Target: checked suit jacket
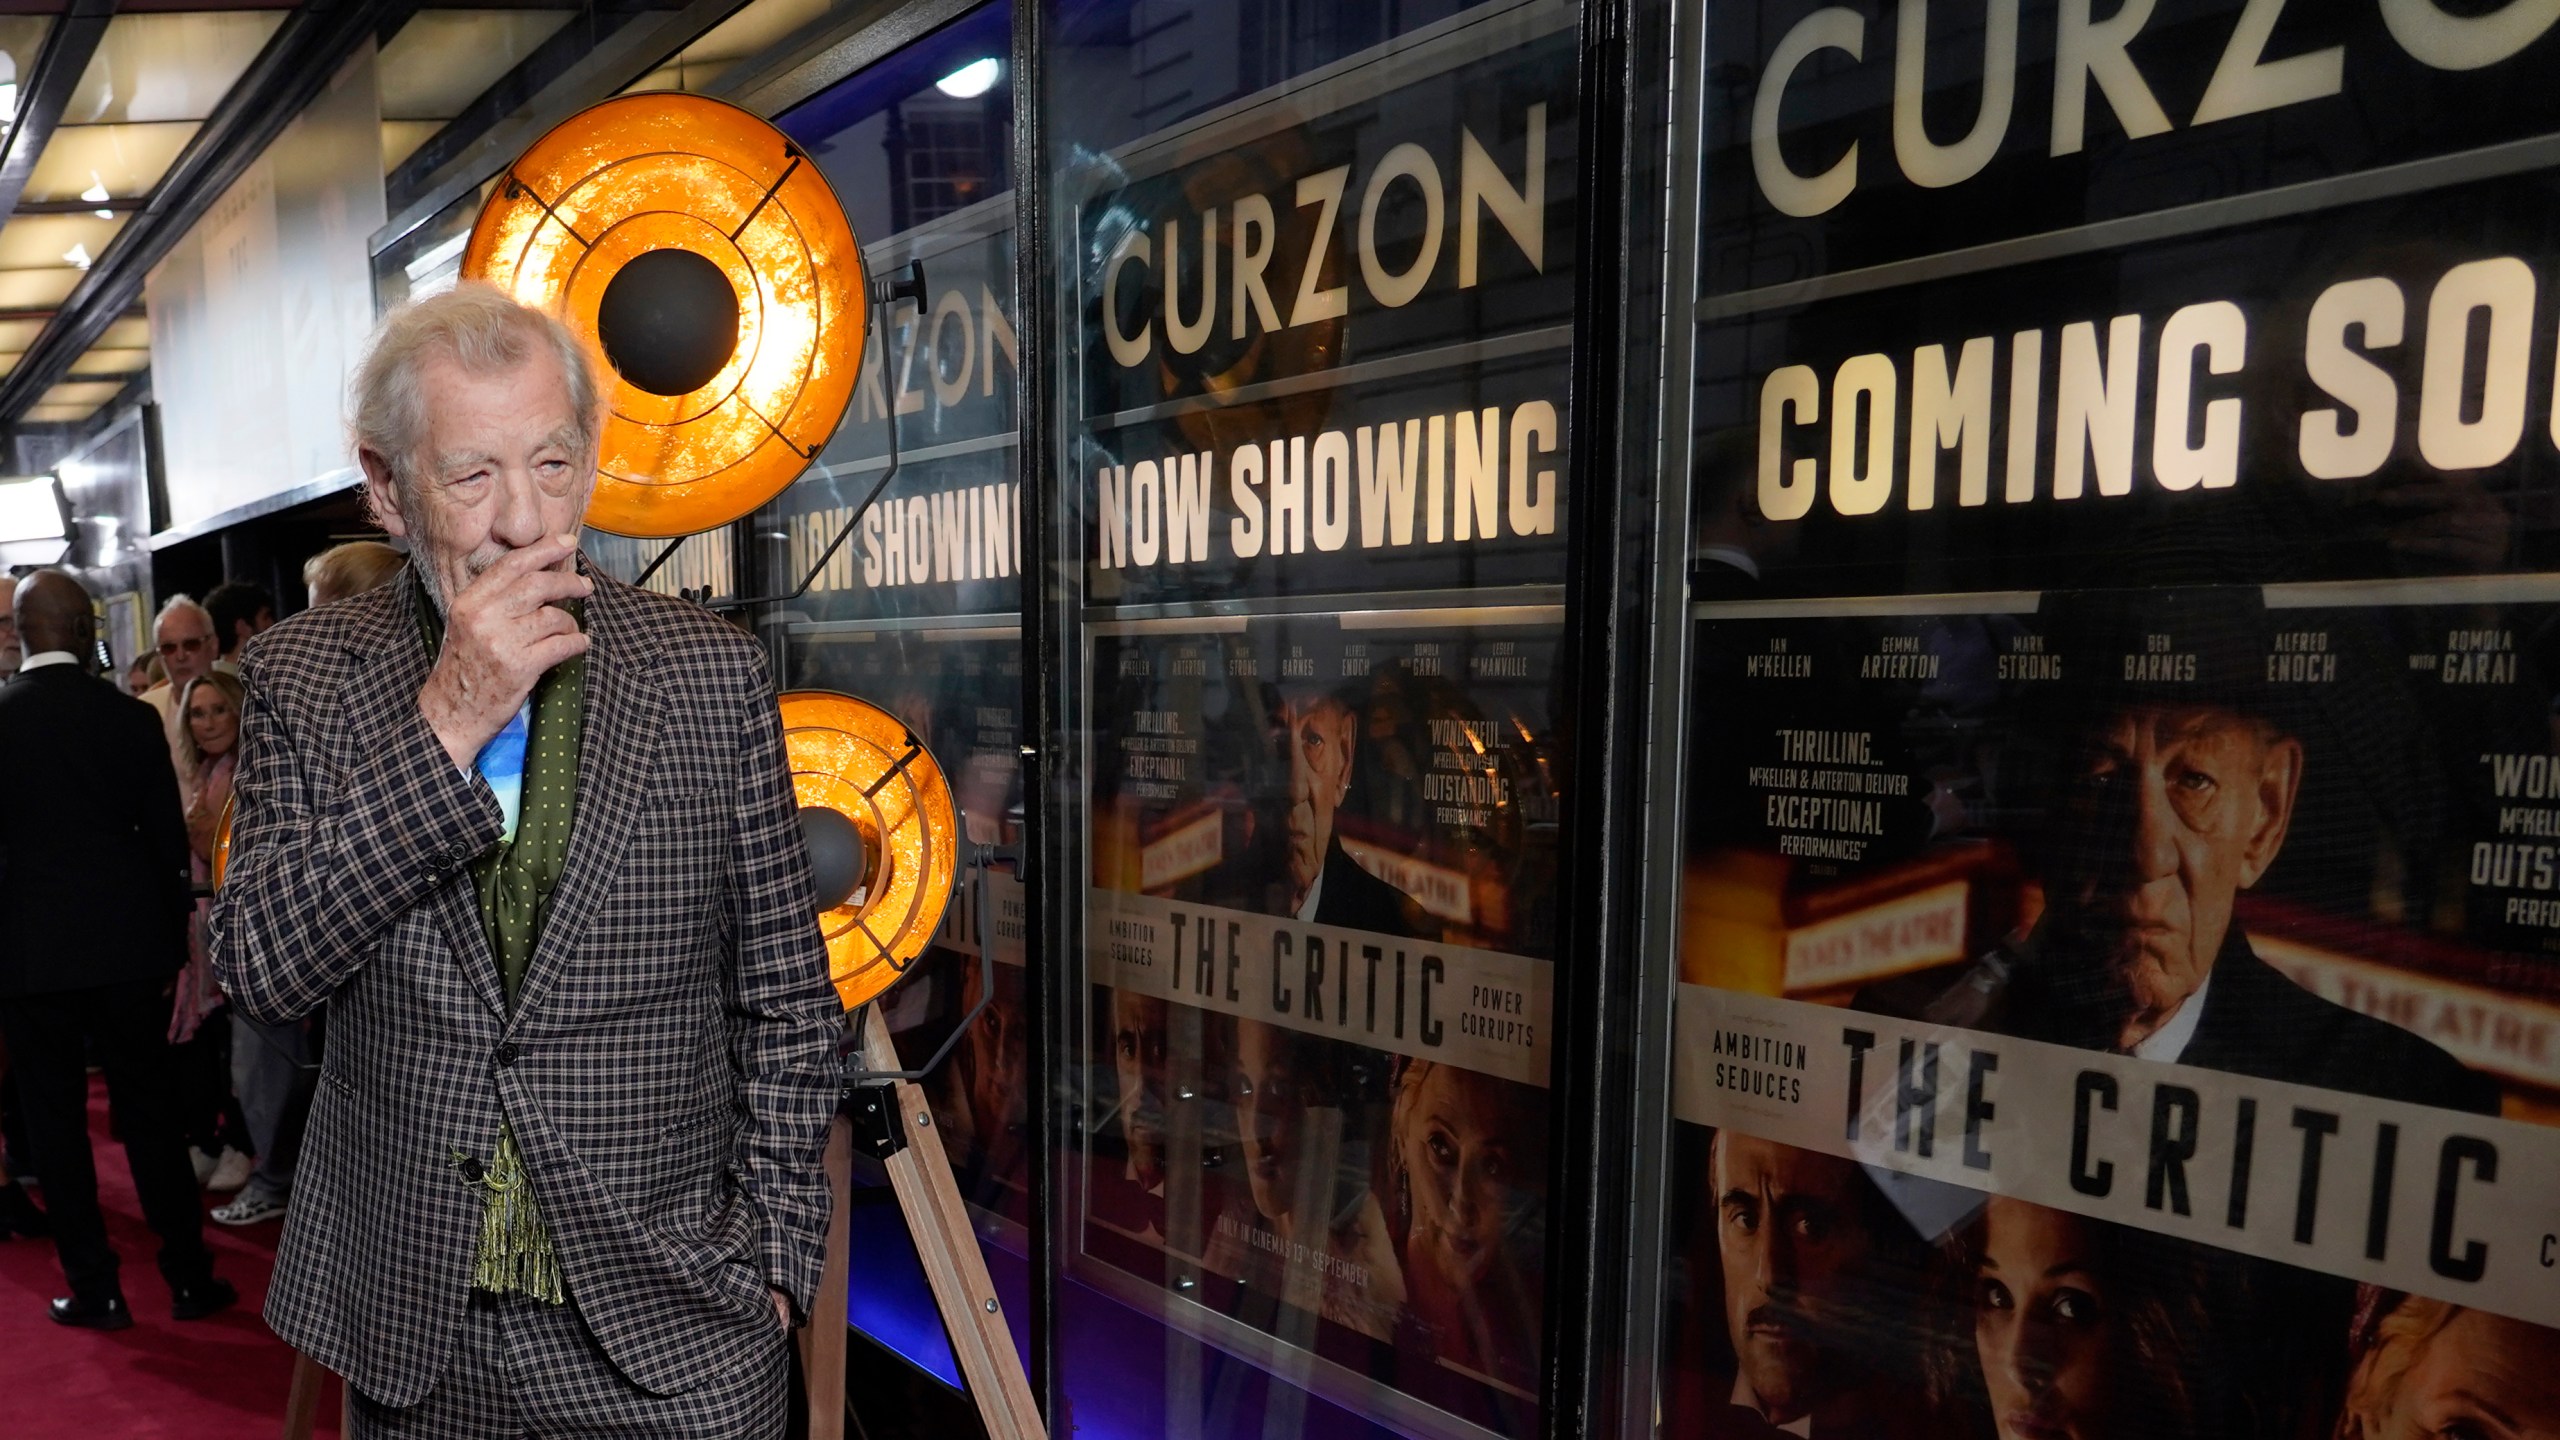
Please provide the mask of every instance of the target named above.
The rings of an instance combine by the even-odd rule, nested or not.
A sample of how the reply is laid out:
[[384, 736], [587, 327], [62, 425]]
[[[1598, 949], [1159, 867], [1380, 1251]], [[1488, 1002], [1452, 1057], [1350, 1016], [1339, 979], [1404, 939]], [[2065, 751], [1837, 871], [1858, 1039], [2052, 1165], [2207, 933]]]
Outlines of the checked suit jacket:
[[502, 812], [485, 781], [454, 766], [415, 703], [428, 671], [414, 570], [379, 589], [284, 621], [248, 647], [233, 847], [214, 918], [214, 969], [233, 1002], [256, 1020], [284, 1024], [328, 1005], [329, 1040], [265, 1314], [276, 1333], [380, 1403], [406, 1406], [427, 1395], [446, 1366], [464, 1310], [486, 1192], [465, 1173], [490, 1158], [503, 1119], [513, 1127], [573, 1305], [609, 1360], [639, 1387], [671, 1395], [767, 1360], [781, 1337], [768, 1286], [811, 1313], [830, 1201], [821, 1159], [837, 1092], [842, 1007], [830, 987], [772, 684], [757, 644], [700, 608], [629, 587], [591, 569], [587, 708], [570, 850], [514, 1007], [507, 1007], [467, 866], [501, 838]]

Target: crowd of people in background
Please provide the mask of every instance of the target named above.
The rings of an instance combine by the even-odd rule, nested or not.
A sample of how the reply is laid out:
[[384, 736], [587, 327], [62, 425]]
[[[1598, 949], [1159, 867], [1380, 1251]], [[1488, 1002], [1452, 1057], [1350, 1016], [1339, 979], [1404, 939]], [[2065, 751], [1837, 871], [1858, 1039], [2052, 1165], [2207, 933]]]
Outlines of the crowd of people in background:
[[[20, 767], [38, 790], [14, 797], [50, 823], [0, 826], [0, 912], [15, 917], [0, 968], [0, 1237], [52, 1238], [71, 1294], [52, 1301], [52, 1318], [67, 1325], [120, 1330], [131, 1323], [99, 1205], [87, 1118], [89, 1069], [100, 1070], [146, 1220], [156, 1235], [176, 1319], [203, 1318], [237, 1301], [202, 1242], [203, 1193], [230, 1196], [209, 1211], [215, 1223], [244, 1227], [278, 1220], [290, 1206], [295, 1160], [325, 1041], [317, 1018], [290, 1026], [263, 1025], [228, 1005], [207, 959], [207, 924], [246, 700], [237, 669], [242, 645], [277, 621], [275, 597], [254, 582], [229, 581], [198, 600], [177, 594], [157, 612], [150, 649], [135, 656], [116, 683], [104, 678], [92, 596], [68, 573], [46, 570], [0, 580], [0, 753], [48, 756], [47, 765]], [[330, 604], [390, 581], [407, 561], [388, 544], [356, 540], [313, 556], [302, 574], [312, 607]]]

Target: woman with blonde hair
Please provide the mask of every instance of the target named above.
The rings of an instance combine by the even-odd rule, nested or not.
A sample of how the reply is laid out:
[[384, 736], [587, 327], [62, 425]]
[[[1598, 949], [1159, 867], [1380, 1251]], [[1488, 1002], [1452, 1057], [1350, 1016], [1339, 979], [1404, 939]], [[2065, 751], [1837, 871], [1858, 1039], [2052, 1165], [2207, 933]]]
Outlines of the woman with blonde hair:
[[1543, 1098], [1534, 1088], [1439, 1062], [1416, 1059], [1403, 1062], [1394, 1085], [1388, 1203], [1390, 1226], [1400, 1245], [1410, 1308], [1433, 1349], [1432, 1362], [1484, 1377], [1512, 1400], [1533, 1400], [1538, 1376], [1542, 1295], [1545, 1164]]
[[381, 541], [360, 540], [343, 543], [311, 557], [304, 566], [303, 575], [313, 609], [385, 585], [407, 563], [404, 554]]
[[[173, 711], [173, 745], [191, 852], [194, 879], [200, 887], [210, 882], [213, 850], [221, 816], [230, 797], [244, 692], [237, 678], [216, 670], [188, 682]], [[190, 958], [179, 984], [169, 1032], [172, 1043], [185, 1044], [223, 999], [211, 978], [204, 939], [210, 900], [198, 899], [196, 923], [190, 925]]]
[[223, 806], [229, 799], [245, 693], [239, 680], [228, 672], [212, 671], [189, 682], [178, 701], [180, 779], [187, 796], [187, 816], [191, 846], [201, 864], [209, 868], [214, 839]]
[[[199, 897], [188, 927], [188, 960], [177, 981], [168, 1031], [187, 1090], [188, 1132], [200, 1181], [209, 1189], [228, 1192], [240, 1189], [252, 1174], [251, 1131], [232, 1092], [226, 1030], [204, 1030], [206, 1020], [226, 1003], [211, 974], [207, 942], [210, 901]], [[209, 882], [211, 857], [220, 818], [229, 799], [243, 697], [238, 679], [216, 670], [189, 681], [172, 702], [169, 736], [189, 839], [193, 877], [200, 891]]]
[[2483, 1440], [2560, 1435], [2560, 1332], [2448, 1302], [2366, 1287], [2360, 1301], [2346, 1401], [2334, 1432], [2338, 1440]]
[[[216, 1222], [239, 1227], [281, 1217], [289, 1196], [301, 1113], [308, 1108], [308, 1038], [303, 1026], [268, 1027], [252, 1020], [234, 1007], [230, 1015], [228, 1080], [257, 1160], [232, 1201], [211, 1212]], [[178, 702], [180, 771], [188, 830], [198, 882], [209, 882], [222, 817], [230, 799], [245, 694], [238, 679], [215, 670], [189, 683]], [[190, 963], [179, 988], [182, 1013], [192, 1003], [196, 1024], [225, 1001], [211, 978], [205, 937], [211, 901], [199, 900], [197, 923], [191, 927]]]

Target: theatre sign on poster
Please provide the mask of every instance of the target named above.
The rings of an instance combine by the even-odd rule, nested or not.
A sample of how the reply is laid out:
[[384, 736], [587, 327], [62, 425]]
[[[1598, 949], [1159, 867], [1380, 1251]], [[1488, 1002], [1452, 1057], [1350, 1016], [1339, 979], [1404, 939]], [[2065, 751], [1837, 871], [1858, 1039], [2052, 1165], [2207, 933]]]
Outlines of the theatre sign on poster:
[[1529, 1435], [1537, 1429], [1544, 1286], [1558, 803], [1566, 761], [1555, 724], [1574, 226], [1573, 8], [1494, 5], [1354, 58], [1327, 79], [1115, 152], [1071, 209], [1084, 343], [1070, 370], [1084, 547], [1086, 1097], [1075, 1274], [1272, 1373], [1271, 1424], [1320, 1434]]
[[2560, 732], [2560, 185], [2560, 6], [2422, 1], [1905, 4], [1711, 6], [1690, 707], [1675, 1139], [1681, 1266], [1668, 1336], [1665, 1433], [2048, 1437], [2560, 1436]]

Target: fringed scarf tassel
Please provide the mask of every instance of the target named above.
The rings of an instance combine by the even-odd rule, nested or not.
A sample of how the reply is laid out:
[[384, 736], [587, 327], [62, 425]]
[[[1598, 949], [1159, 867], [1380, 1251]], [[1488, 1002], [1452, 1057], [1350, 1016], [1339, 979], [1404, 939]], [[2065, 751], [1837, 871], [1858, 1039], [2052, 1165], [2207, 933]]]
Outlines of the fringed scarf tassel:
[[565, 1293], [558, 1263], [547, 1228], [538, 1213], [526, 1168], [509, 1128], [502, 1125], [495, 1151], [481, 1182], [487, 1191], [473, 1281], [473, 1287], [501, 1294], [521, 1294], [550, 1305], [565, 1303]]

